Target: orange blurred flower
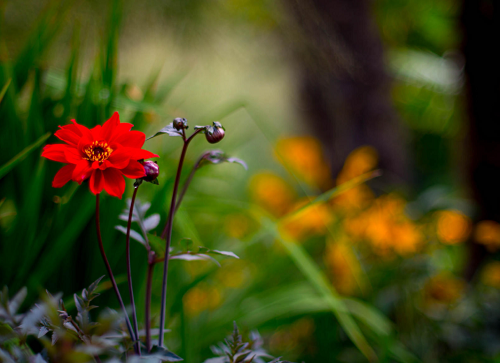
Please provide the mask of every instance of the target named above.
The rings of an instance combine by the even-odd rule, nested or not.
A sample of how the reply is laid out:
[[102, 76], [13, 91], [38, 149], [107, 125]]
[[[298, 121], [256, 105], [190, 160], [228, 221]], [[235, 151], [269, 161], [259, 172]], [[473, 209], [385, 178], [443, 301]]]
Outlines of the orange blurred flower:
[[483, 269], [481, 277], [482, 282], [487, 285], [500, 289], [500, 261], [495, 261], [488, 263]]
[[500, 246], [500, 224], [494, 221], [490, 220], [486, 220], [478, 223], [475, 228], [474, 235], [474, 240], [478, 243], [485, 245], [487, 249], [491, 252], [498, 250]]
[[[351, 152], [347, 158], [342, 169], [337, 178], [337, 185], [343, 184], [354, 178], [373, 170], [377, 166], [378, 156], [376, 150], [369, 146], [363, 146]], [[365, 207], [374, 197], [373, 193], [369, 187], [365, 185], [359, 185], [343, 193], [334, 199], [334, 204], [344, 209], [349, 210]]]
[[205, 310], [213, 310], [219, 306], [221, 302], [221, 296], [220, 292], [217, 288], [201, 283], [196, 286], [190, 289], [183, 297], [183, 301], [184, 307], [186, 314], [191, 316], [195, 316]]
[[330, 242], [327, 246], [324, 258], [327, 269], [332, 283], [340, 294], [346, 295], [350, 295], [354, 294], [357, 288], [360, 271], [359, 263], [350, 246], [343, 242], [334, 243]]
[[[292, 213], [292, 215], [283, 219], [280, 223], [279, 227], [281, 232], [288, 236], [293, 238], [296, 240], [300, 240], [315, 235], [327, 234], [329, 224], [333, 223], [334, 217], [328, 205], [324, 203], [320, 203], [318, 204], [314, 204], [296, 213]], [[310, 201], [306, 198], [297, 204], [295, 210], [299, 208]]]
[[471, 230], [471, 222], [469, 218], [461, 212], [454, 210], [447, 210], [445, 211], [440, 211], [436, 213], [437, 217], [437, 233], [439, 238], [442, 243], [451, 245], [463, 242], [469, 237]]
[[[423, 237], [419, 227], [407, 217], [404, 210], [405, 206], [405, 201], [401, 198], [394, 195], [387, 195], [377, 198], [371, 207], [361, 215], [361, 220], [355, 224], [351, 224], [350, 228], [352, 234], [352, 229], [357, 226], [362, 229], [357, 233], [358, 237], [362, 237], [370, 243], [376, 253], [382, 256], [386, 256], [393, 251], [400, 255], [406, 255], [417, 252], [423, 241]], [[355, 236], [357, 231], [354, 231]]]
[[263, 172], [253, 176], [250, 182], [250, 191], [252, 199], [263, 208], [275, 216], [283, 216], [291, 207], [297, 195], [290, 185], [285, 182], [281, 177], [269, 172]]
[[296, 136], [282, 139], [277, 142], [276, 149], [279, 159], [283, 161], [286, 165], [290, 167], [295, 174], [307, 183], [320, 189], [329, 189], [332, 184], [330, 168], [324, 157], [322, 150], [321, 143], [313, 137], [309, 136]]
[[362, 146], [352, 151], [347, 157], [343, 167], [337, 178], [337, 186], [348, 181], [367, 172], [373, 170], [377, 166], [378, 160], [378, 155], [376, 151], [373, 147], [369, 146]]

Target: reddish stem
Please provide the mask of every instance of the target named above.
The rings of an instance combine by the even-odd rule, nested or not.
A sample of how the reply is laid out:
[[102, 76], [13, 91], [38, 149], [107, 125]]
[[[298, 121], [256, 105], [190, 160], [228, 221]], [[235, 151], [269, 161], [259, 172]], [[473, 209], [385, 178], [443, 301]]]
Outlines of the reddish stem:
[[[109, 263], [104, 249], [102, 240], [100, 227], [99, 208], [100, 194], [96, 194], [96, 224], [97, 234], [100, 251], [106, 267], [109, 276], [113, 287], [124, 315], [128, 331], [131, 338], [134, 342], [136, 340], [132, 330], [131, 324], [123, 302], [113, 274]], [[136, 351], [136, 355], [140, 353]]]
[[166, 239], [165, 254], [165, 259], [163, 273], [162, 296], [160, 316], [159, 339], [159, 346], [163, 347], [165, 321], [166, 301], [166, 297], [168, 273], [169, 252], [171, 243], [173, 218], [175, 213], [176, 200], [178, 188], [183, 164], [187, 148], [191, 140], [203, 129], [197, 129], [186, 141], [184, 129], [183, 131], [183, 137], [184, 143], [180, 158], [175, 181], [174, 186], [167, 223], [161, 237]]
[[140, 350], [139, 338], [137, 318], [136, 309], [133, 291], [132, 278], [131, 268], [130, 249], [130, 234], [133, 212], [136, 197], [138, 190], [138, 186], [135, 186], [131, 202], [127, 227], [126, 240], [126, 255], [127, 271], [128, 285], [132, 310], [132, 321], [134, 325], [134, 331], [136, 338], [135, 346], [135, 350], [139, 356], [141, 355]]

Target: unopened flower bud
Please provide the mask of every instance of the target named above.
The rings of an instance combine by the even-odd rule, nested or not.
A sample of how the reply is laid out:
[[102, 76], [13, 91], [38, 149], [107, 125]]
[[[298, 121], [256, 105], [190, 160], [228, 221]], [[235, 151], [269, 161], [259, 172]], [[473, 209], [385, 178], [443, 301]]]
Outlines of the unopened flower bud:
[[206, 130], [205, 135], [208, 142], [213, 144], [218, 142], [222, 140], [225, 134], [225, 130], [219, 122], [213, 122], [213, 126], [207, 127]]
[[188, 129], [188, 127], [187, 120], [184, 118], [175, 118], [173, 121], [173, 127], [177, 130], [179, 131], [183, 129]]
[[147, 161], [142, 162], [146, 175], [146, 176], [142, 178], [145, 181], [151, 182], [155, 180], [158, 176], [159, 174], [159, 167], [157, 163], [149, 160]]

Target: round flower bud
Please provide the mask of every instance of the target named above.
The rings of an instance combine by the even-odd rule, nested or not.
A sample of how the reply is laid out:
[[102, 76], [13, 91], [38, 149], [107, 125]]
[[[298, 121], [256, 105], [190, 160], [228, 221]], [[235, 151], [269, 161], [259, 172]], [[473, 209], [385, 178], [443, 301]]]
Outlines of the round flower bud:
[[187, 120], [184, 118], [175, 118], [173, 121], [173, 127], [177, 130], [179, 131], [183, 129], [187, 129], [188, 127]]
[[142, 162], [146, 175], [146, 176], [141, 179], [148, 182], [150, 182], [154, 181], [158, 176], [159, 174], [159, 167], [157, 163], [153, 161], [146, 161]]
[[205, 135], [208, 142], [213, 144], [218, 142], [222, 140], [225, 134], [225, 130], [219, 122], [213, 122], [213, 126], [207, 127], [206, 130]]

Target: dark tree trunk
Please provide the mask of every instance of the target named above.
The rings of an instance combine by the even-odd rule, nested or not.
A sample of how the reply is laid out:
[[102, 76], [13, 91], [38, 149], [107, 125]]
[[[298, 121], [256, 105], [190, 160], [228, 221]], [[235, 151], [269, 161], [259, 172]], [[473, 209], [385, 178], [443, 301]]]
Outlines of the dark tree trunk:
[[393, 182], [408, 181], [408, 167], [404, 133], [395, 113], [391, 100], [389, 80], [385, 72], [382, 46], [377, 27], [373, 20], [370, 0], [284, 0], [290, 16], [285, 32], [297, 64], [299, 76], [299, 89], [304, 121], [321, 140], [331, 161], [332, 171], [336, 176], [350, 151], [362, 145], [371, 145], [378, 151], [380, 158], [380, 166]]
[[[477, 206], [476, 220], [494, 220], [500, 223], [500, 67], [497, 54], [498, 48], [497, 44], [500, 37], [500, 3], [496, 1], [474, 0], [464, 0], [463, 5], [462, 20], [464, 37], [463, 50], [465, 58], [466, 88], [469, 116], [468, 141], [466, 153], [468, 157], [468, 173], [472, 194]], [[472, 277], [486, 255], [485, 248], [475, 243], [471, 243], [469, 261], [466, 274], [468, 278]]]

